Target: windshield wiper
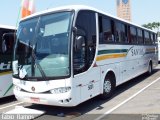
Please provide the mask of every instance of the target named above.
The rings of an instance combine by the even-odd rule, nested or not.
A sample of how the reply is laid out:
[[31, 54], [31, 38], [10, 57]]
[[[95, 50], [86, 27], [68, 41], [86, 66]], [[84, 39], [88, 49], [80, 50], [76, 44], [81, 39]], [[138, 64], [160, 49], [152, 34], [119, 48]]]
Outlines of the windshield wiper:
[[[41, 66], [38, 62], [37, 58], [34, 52], [34, 50], [32, 50], [32, 58], [34, 59], [35, 63], [41, 74], [44, 79], [45, 80], [46, 80], [46, 76], [44, 71], [43, 70]], [[32, 63], [33, 68], [31, 69], [34, 70], [34, 64]], [[35, 72], [33, 71], [32, 71], [33, 73]]]
[[31, 63], [32, 68], [31, 66], [32, 73], [33, 75], [31, 76], [35, 75], [35, 71], [34, 64], [35, 63], [41, 74], [43, 79], [46, 81], [47, 78], [46, 75], [38, 61], [35, 53], [35, 49], [37, 41], [36, 37], [37, 39], [38, 28], [40, 23], [40, 19], [42, 18], [39, 17], [37, 24], [35, 28], [35, 34], [32, 41], [32, 54], [31, 54], [33, 59], [34, 59], [35, 62], [34, 63], [32, 59], [32, 65]]

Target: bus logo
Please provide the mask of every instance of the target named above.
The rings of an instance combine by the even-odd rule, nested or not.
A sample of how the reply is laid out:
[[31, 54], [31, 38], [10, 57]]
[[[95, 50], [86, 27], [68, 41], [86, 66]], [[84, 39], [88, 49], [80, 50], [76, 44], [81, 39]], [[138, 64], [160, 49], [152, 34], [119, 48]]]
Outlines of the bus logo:
[[33, 87], [30, 89], [34, 92], [35, 91], [35, 87]]

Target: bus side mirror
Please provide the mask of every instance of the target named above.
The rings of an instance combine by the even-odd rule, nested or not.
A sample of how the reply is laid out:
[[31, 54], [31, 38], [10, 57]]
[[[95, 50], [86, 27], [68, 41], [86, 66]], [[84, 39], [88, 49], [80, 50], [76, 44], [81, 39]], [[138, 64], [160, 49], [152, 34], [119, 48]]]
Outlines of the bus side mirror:
[[77, 29], [76, 27], [73, 28], [74, 36], [74, 45], [75, 51], [78, 51], [82, 49], [83, 44], [85, 40], [85, 35], [86, 37], [85, 31], [81, 29]]
[[2, 39], [2, 48], [1, 49], [2, 53], [5, 53], [7, 50], [6, 40], [4, 39]]
[[3, 53], [4, 53], [10, 49], [11, 52], [15, 41], [15, 33], [4, 33], [2, 37], [1, 48], [0, 48], [2, 52]]
[[84, 41], [84, 37], [82, 36], [76, 36], [75, 43], [75, 51], [78, 51], [82, 49], [83, 41]]

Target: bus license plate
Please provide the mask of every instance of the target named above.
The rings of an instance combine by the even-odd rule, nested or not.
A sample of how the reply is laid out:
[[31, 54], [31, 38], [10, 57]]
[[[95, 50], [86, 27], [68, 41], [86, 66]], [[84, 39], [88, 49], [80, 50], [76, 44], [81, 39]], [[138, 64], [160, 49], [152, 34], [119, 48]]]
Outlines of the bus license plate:
[[31, 97], [31, 101], [34, 102], [38, 103], [39, 101], [40, 103], [40, 99], [38, 98]]

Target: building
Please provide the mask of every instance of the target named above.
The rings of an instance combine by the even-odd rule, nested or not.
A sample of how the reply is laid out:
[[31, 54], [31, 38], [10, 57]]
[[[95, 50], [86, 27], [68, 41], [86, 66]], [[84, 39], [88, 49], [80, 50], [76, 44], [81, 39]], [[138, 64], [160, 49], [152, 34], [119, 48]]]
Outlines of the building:
[[117, 16], [121, 18], [126, 20], [131, 21], [131, 4], [130, 6], [131, 1], [129, 0], [116, 0], [117, 4]]

